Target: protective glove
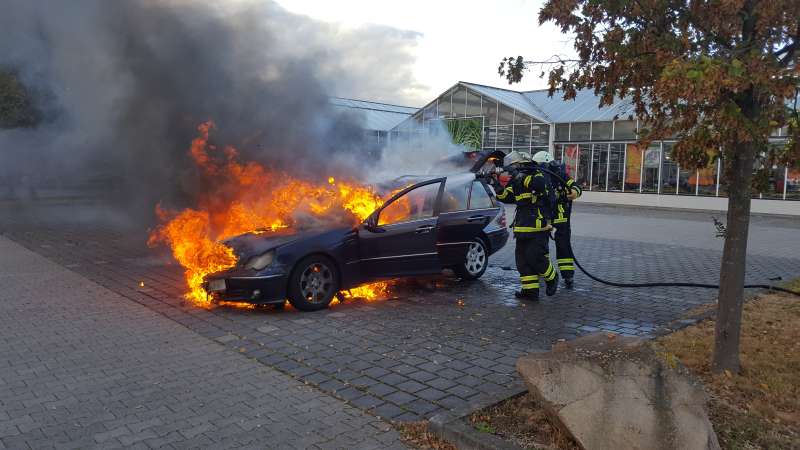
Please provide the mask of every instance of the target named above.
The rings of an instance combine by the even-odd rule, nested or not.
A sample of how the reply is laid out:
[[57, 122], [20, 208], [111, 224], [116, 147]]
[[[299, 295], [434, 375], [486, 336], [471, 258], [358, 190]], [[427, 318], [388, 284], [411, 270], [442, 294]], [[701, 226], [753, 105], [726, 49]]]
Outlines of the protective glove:
[[488, 178], [490, 186], [494, 189], [496, 193], [499, 193], [503, 191], [503, 187], [499, 180], [496, 176], [492, 176]]

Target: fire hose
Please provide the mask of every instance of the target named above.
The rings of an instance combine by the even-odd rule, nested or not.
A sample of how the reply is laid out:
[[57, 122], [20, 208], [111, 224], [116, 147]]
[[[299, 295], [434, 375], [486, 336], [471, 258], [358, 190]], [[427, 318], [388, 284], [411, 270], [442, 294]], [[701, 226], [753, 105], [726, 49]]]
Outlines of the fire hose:
[[[623, 283], [606, 280], [594, 275], [581, 265], [572, 248], [571, 241], [568, 244], [575, 264], [583, 273], [591, 279], [599, 283], [615, 287], [626, 288], [672, 287], [689, 287], [711, 289], [719, 289], [720, 285], [714, 284], [679, 282], [660, 282], [638, 283]], [[742, 288], [751, 289], [749, 288], [764, 289], [791, 294], [800, 296], [800, 292], [777, 286], [765, 284], [745, 284]], [[539, 165], [538, 169], [555, 177], [566, 186], [566, 180], [558, 174], [547, 169]], [[488, 172], [482, 172], [476, 173], [477, 177], [491, 176], [493, 174], [499, 173], [499, 171], [496, 170]], [[549, 237], [554, 240], [553, 234], [548, 233]]]
[[[586, 270], [580, 263], [578, 259], [575, 255], [570, 242], [569, 246], [575, 265], [586, 275], [591, 279], [600, 283], [616, 287], [627, 288], [665, 287], [690, 287], [712, 289], [719, 289], [721, 286], [714, 284], [694, 283], [672, 282], [629, 283], [622, 283], [605, 280], [594, 275]], [[745, 284], [743, 288], [758, 288], [787, 293], [800, 296], [800, 292], [776, 286], [764, 284]], [[549, 238], [554, 239], [552, 235]]]

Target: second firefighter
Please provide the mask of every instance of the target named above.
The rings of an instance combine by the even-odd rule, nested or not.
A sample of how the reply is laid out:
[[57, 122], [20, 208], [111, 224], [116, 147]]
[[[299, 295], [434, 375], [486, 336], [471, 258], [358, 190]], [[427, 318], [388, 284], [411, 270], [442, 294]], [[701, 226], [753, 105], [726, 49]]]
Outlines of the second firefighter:
[[533, 160], [553, 174], [548, 175], [550, 188], [554, 190], [556, 195], [556, 203], [552, 222], [555, 229], [555, 242], [557, 263], [560, 274], [564, 281], [565, 287], [569, 289], [573, 288], [573, 282], [575, 270], [574, 259], [571, 244], [571, 218], [572, 202], [581, 195], [582, 191], [574, 179], [567, 174], [565, 165], [553, 160], [549, 152], [545, 151], [540, 151], [533, 156]]
[[504, 158], [503, 167], [512, 176], [504, 189], [496, 179], [493, 184], [498, 194], [496, 198], [502, 202], [516, 205], [516, 211], [512, 227], [516, 241], [515, 258], [522, 289], [514, 293], [516, 297], [531, 300], [538, 300], [539, 294], [540, 282], [545, 282], [547, 295], [555, 294], [558, 287], [558, 274], [550, 262], [549, 255], [549, 231], [553, 228], [550, 222], [553, 213], [548, 206], [549, 187], [542, 172], [528, 154], [512, 151]]

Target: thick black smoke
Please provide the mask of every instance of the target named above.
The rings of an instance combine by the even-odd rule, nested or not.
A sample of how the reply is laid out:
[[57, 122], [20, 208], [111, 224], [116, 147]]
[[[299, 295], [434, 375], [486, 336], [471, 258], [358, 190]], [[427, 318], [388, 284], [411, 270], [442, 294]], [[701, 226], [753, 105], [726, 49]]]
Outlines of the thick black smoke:
[[18, 188], [22, 184], [57, 187], [93, 184], [113, 191], [119, 204], [149, 218], [157, 201], [175, 205], [188, 204], [202, 189], [186, 151], [199, 123], [211, 119], [217, 124], [213, 140], [221, 145], [235, 145], [244, 158], [303, 176], [351, 172], [356, 165], [348, 164], [363, 151], [362, 134], [356, 117], [331, 110], [328, 99], [331, 94], [405, 103], [402, 92], [415, 86], [410, 70], [416, 34], [377, 26], [348, 30], [289, 13], [272, 2], [123, 1], [87, 0], [60, 2], [44, 0], [0, 0], [0, 30], [0, 68], [12, 69], [35, 95], [44, 121], [32, 129], [0, 130], [0, 183]]

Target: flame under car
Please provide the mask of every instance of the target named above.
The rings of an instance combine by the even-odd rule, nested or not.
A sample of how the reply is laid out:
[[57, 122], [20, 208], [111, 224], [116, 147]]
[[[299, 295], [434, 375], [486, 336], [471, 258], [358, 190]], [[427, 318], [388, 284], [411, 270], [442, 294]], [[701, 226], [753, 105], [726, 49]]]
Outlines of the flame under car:
[[299, 310], [312, 311], [326, 308], [338, 292], [373, 281], [401, 277], [436, 274], [447, 268], [463, 279], [476, 279], [482, 276], [488, 265], [489, 256], [504, 246], [508, 239], [504, 209], [497, 204], [489, 187], [472, 173], [432, 178], [405, 177], [400, 180], [406, 187], [393, 196], [358, 226], [309, 230], [300, 232], [284, 230], [246, 234], [224, 241], [237, 255], [239, 262], [235, 267], [207, 276], [203, 287], [213, 300], [244, 302], [263, 304], [282, 303], [286, 299]]

